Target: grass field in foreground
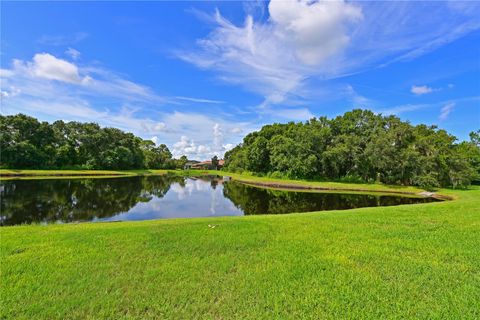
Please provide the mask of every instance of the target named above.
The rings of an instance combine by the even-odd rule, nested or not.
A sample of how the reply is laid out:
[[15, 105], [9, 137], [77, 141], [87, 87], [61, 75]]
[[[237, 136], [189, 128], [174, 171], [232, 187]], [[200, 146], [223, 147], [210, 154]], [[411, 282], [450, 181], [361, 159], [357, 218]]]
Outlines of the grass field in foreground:
[[0, 318], [11, 319], [160, 319], [164, 318], [183, 319], [201, 318], [208, 319], [269, 319], [373, 318], [476, 319], [480, 318], [480, 188], [467, 191], [442, 190], [443, 194], [454, 196], [458, 200], [426, 204], [285, 215], [187, 219], [110, 223], [88, 223], [61, 225], [0, 227], [1, 291]]

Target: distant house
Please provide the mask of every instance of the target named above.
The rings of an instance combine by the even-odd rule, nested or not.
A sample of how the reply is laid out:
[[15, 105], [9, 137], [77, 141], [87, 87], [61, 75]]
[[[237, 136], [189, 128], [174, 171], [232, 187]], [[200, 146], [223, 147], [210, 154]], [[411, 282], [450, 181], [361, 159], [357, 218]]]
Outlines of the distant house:
[[187, 162], [186, 166], [185, 164], [185, 169], [189, 169], [208, 170], [216, 170], [214, 169], [220, 170], [224, 165], [224, 161], [223, 159], [218, 161], [218, 164], [217, 168], [214, 168], [212, 164], [212, 161], [210, 160], [200, 162], [192, 163], [191, 164]]
[[193, 166], [197, 164], [201, 162], [200, 161], [192, 160], [187, 162], [186, 162], [184, 166], [184, 170], [192, 169], [192, 165]]

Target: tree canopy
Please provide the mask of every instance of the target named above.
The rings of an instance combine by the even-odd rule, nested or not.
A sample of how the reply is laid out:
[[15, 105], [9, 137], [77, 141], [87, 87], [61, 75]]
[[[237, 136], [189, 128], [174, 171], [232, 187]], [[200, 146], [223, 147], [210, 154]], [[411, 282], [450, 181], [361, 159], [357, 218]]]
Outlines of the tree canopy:
[[480, 131], [472, 132], [470, 142], [457, 143], [456, 137], [434, 126], [420, 125], [414, 126], [407, 122], [401, 121], [397, 116], [385, 116], [366, 110], [356, 109], [330, 120], [325, 117], [311, 119], [307, 122], [265, 125], [260, 131], [248, 134], [240, 144], [225, 154], [225, 170], [240, 172], [247, 171], [262, 175], [277, 177], [302, 178], [310, 178], [365, 182], [382, 182], [392, 184], [415, 185], [427, 188], [445, 186], [464, 187], [480, 177]]
[[51, 124], [44, 122], [40, 122], [36, 119], [22, 114], [8, 116], [0, 116], [0, 162], [2, 166], [16, 169], [69, 168], [100, 169], [110, 169], [115, 170], [148, 168], [153, 169], [170, 169], [182, 164], [186, 159], [175, 160], [165, 144], [156, 145], [153, 141], [142, 139], [134, 135], [115, 128], [103, 128], [94, 123], [86, 123], [57, 121]]

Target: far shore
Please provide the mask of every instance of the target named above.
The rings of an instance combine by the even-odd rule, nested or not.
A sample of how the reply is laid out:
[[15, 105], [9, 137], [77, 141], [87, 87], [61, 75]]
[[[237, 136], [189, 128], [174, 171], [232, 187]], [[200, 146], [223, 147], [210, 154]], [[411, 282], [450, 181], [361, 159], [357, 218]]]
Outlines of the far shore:
[[[363, 183], [350, 183], [326, 181], [300, 180], [283, 179], [255, 176], [248, 174], [242, 174], [216, 170], [151, 170], [147, 169], [131, 170], [32, 170], [0, 169], [0, 179], [4, 180], [21, 179], [46, 179], [87, 178], [109, 178], [135, 176], [145, 176], [171, 174], [176, 174], [186, 176], [190, 176], [211, 175], [211, 174], [228, 176], [239, 182], [260, 187], [304, 191], [327, 191], [358, 192], [398, 194], [412, 196], [424, 196], [427, 192], [423, 189], [411, 186], [388, 185], [376, 183], [371, 184]], [[452, 200], [453, 198], [444, 194], [434, 193], [429, 195], [443, 200]]]

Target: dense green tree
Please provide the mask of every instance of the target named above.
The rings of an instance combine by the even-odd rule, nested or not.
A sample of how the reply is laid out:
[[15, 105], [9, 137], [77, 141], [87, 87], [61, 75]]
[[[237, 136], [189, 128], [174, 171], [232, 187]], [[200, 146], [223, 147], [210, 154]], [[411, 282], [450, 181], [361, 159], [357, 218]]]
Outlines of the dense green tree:
[[170, 150], [163, 144], [157, 147], [150, 141], [145, 141], [133, 135], [114, 128], [101, 128], [98, 124], [90, 123], [69, 122], [57, 121], [52, 124], [41, 122], [34, 118], [20, 114], [11, 116], [0, 116], [0, 165], [12, 168], [74, 168], [97, 169], [131, 169], [150, 168], [155, 169], [175, 167]]
[[184, 169], [185, 166], [188, 161], [188, 159], [186, 155], [182, 155], [180, 158], [175, 161], [175, 168], [178, 169]]
[[252, 144], [246, 149], [247, 155], [249, 160], [247, 164], [247, 169], [254, 172], [268, 172], [270, 168], [269, 165], [270, 161], [269, 156], [269, 150], [267, 147], [268, 141], [264, 136], [260, 136], [254, 140]]
[[142, 143], [142, 147], [145, 157], [145, 163], [147, 168], [154, 169], [170, 169], [175, 167], [175, 164], [172, 159], [172, 155], [167, 146], [163, 144], [156, 146], [154, 142], [149, 140], [143, 140]]
[[395, 184], [416, 185], [428, 188], [442, 186], [465, 187], [473, 180], [480, 179], [480, 131], [471, 133], [471, 142], [456, 143], [456, 138], [435, 126], [418, 125], [414, 126], [394, 116], [383, 116], [367, 110], [353, 110], [330, 120], [324, 117], [311, 119], [305, 123], [292, 123], [266, 125], [259, 131], [248, 134], [240, 144], [225, 154], [225, 169], [238, 172], [249, 171], [256, 173], [297, 178], [324, 178], [348, 181], [381, 182]]
[[219, 161], [218, 156], [216, 155], [212, 157], [211, 162], [213, 169], [217, 170], [218, 169]]

